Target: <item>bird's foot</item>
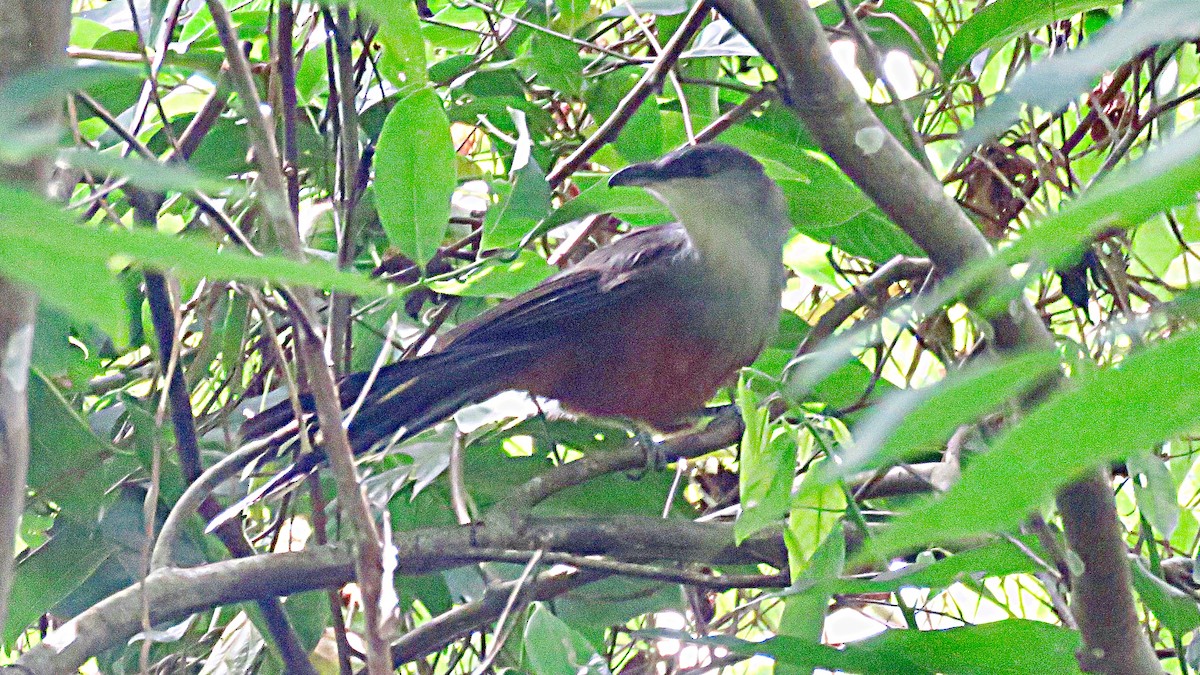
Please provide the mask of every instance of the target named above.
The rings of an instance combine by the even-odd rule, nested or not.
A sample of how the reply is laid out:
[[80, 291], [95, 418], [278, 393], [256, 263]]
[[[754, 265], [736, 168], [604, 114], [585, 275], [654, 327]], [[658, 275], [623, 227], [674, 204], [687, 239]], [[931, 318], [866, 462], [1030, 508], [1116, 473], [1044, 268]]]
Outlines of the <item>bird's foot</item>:
[[643, 476], [652, 471], [661, 471], [665, 469], [667, 462], [667, 458], [662, 444], [654, 439], [652, 434], [648, 430], [637, 428], [631, 441], [644, 452], [644, 466], [635, 474], [627, 474], [631, 480], [640, 480]]

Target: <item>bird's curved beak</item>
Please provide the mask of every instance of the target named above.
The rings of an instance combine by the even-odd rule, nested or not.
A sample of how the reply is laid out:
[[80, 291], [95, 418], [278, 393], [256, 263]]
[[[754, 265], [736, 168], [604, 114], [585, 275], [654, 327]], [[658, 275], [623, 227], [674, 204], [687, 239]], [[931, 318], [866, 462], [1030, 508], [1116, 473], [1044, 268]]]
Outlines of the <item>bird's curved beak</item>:
[[656, 163], [649, 162], [630, 165], [611, 175], [608, 181], [609, 187], [630, 186], [644, 186], [657, 181], [661, 175]]

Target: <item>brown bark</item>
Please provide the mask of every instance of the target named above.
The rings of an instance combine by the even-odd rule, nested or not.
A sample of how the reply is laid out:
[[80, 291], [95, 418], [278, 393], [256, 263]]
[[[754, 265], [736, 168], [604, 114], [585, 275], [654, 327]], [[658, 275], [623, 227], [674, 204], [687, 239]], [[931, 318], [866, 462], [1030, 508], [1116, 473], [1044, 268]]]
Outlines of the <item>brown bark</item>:
[[[32, 291], [0, 277], [0, 626], [5, 626], [8, 614], [8, 598], [12, 583], [16, 533], [23, 510], [29, 449], [27, 398], [26, 391], [37, 300]], [[45, 3], [31, 3], [20, 0], [0, 0], [0, 41], [5, 47], [0, 53], [0, 86], [29, 71], [54, 65], [64, 59], [70, 24], [70, 4], [63, 0]], [[34, 160], [24, 164], [0, 166], [0, 182], [23, 185], [37, 191], [44, 190], [49, 166], [45, 160]], [[41, 126], [58, 124], [60, 105], [56, 102], [37, 113], [30, 123]]]

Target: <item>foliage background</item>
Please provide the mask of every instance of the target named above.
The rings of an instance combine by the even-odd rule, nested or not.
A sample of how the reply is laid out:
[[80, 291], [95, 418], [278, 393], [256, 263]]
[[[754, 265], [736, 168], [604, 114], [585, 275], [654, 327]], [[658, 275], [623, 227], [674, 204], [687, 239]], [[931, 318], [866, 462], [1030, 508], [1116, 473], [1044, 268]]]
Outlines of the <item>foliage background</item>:
[[[606, 173], [698, 138], [734, 144], [757, 156], [785, 191], [797, 231], [784, 252], [790, 275], [780, 336], [736, 387], [713, 402], [738, 407], [746, 427], [726, 416], [678, 443], [687, 465], [637, 476], [626, 430], [602, 421], [574, 420], [513, 395], [468, 412], [362, 469], [368, 503], [401, 551], [391, 634], [404, 669], [429, 672], [507, 667], [535, 673], [839, 668], [851, 672], [1079, 672], [1081, 605], [1068, 609], [1080, 553], [1066, 548], [1052, 497], [1086, 471], [1108, 467], [1143, 627], [1168, 672], [1191, 672], [1198, 659], [1187, 651], [1200, 621], [1191, 572], [1200, 533], [1192, 439], [1200, 409], [1196, 290], [1200, 132], [1192, 128], [1200, 82], [1195, 3], [1183, 0], [1031, 2], [827, 2], [814, 8], [856, 93], [959, 203], [1001, 254], [951, 275], [930, 272], [938, 253], [836, 167], [818, 134], [799, 122], [776, 85], [776, 69], [720, 13], [668, 0], [606, 2], [226, 3], [282, 159], [282, 192], [272, 185], [238, 79], [208, 2], [74, 2], [68, 65], [10, 81], [0, 94], [4, 160], [55, 157], [50, 200], [0, 184], [0, 273], [40, 294], [29, 388], [32, 454], [4, 652], [16, 661], [63, 623], [147, 574], [151, 537], [199, 471], [230, 453], [241, 419], [309, 379], [290, 288], [318, 288], [310, 308], [338, 373], [370, 369], [381, 355], [414, 354], [438, 331], [524, 290], [625, 230], [670, 217], [643, 193], [606, 188]], [[195, 566], [262, 551], [334, 551], [333, 558], [259, 558], [239, 579], [279, 575], [234, 598], [258, 604], [202, 603], [150, 631], [97, 638], [91, 670], [179, 672], [345, 672], [370, 630], [350, 581], [349, 553], [321, 547], [352, 530], [336, 509], [334, 479], [326, 477], [284, 501], [257, 506], [243, 525], [249, 539], [204, 536], [199, 519], [186, 525], [175, 561]], [[1053, 347], [988, 356], [998, 337], [986, 321], [1023, 294], [1054, 335]], [[458, 523], [515, 514], [524, 526], [477, 550]], [[33, 133], [29, 114], [65, 96], [65, 134]], [[516, 490], [538, 475], [555, 487], [545, 500]], [[269, 224], [288, 212], [299, 228], [294, 243]], [[858, 616], [887, 631], [835, 651], [864, 628]], [[592, 481], [555, 483], [576, 462]], [[223, 502], [237, 497], [254, 479], [213, 492]], [[1055, 394], [1038, 390], [1056, 372], [1068, 380]], [[322, 576], [302, 576], [289, 560], [311, 561]]]

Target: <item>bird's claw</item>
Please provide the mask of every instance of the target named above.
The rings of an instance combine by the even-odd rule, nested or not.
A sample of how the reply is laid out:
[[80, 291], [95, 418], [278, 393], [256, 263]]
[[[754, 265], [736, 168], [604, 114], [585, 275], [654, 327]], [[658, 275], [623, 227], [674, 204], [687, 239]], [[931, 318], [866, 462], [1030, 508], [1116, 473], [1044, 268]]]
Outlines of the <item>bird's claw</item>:
[[633, 444], [642, 449], [644, 456], [644, 466], [636, 473], [631, 473], [627, 476], [632, 480], [639, 480], [651, 471], [663, 471], [667, 464], [667, 458], [662, 444], [654, 439], [651, 433], [645, 430], [637, 430], [632, 439]]

